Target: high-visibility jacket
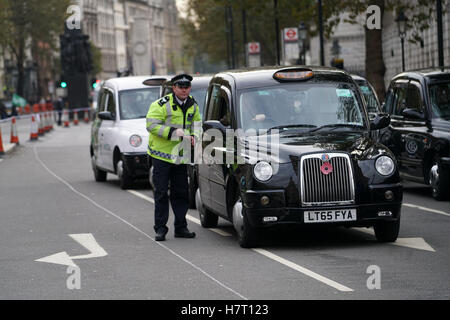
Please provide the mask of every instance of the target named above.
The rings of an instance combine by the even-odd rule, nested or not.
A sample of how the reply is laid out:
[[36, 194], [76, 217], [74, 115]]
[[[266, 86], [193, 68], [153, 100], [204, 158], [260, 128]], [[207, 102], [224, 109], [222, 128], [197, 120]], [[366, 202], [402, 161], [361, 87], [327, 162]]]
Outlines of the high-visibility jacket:
[[175, 130], [180, 128], [184, 130], [186, 136], [193, 136], [197, 139], [200, 138], [202, 121], [198, 105], [192, 96], [189, 96], [185, 102], [184, 107], [180, 106], [173, 93], [171, 93], [157, 100], [151, 104], [146, 117], [146, 126], [149, 133], [148, 154], [153, 157], [171, 163], [186, 163], [183, 160], [183, 152], [185, 148], [190, 147], [189, 140], [174, 136]]

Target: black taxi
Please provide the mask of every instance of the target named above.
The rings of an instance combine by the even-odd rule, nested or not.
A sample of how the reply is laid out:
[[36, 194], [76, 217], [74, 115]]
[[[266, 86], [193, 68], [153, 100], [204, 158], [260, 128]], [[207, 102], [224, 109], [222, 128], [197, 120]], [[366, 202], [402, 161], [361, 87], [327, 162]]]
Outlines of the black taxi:
[[392, 120], [390, 126], [380, 132], [380, 141], [391, 149], [397, 158], [400, 172], [402, 178], [431, 186], [433, 197], [438, 200], [446, 200], [450, 198], [450, 68], [445, 69], [426, 69], [401, 73], [392, 79], [386, 96], [386, 100], [383, 107], [384, 111], [390, 114]]
[[248, 70], [223, 72], [215, 75], [209, 84], [203, 121], [202, 163], [197, 164], [199, 187], [196, 193], [196, 201], [202, 227], [216, 227], [219, 216], [232, 222], [236, 230], [240, 247], [252, 247], [258, 245], [262, 229], [278, 225], [290, 224], [374, 227], [376, 238], [382, 242], [392, 242], [398, 238], [403, 191], [394, 155], [388, 148], [371, 138], [370, 131], [389, 126], [389, 116], [378, 116], [369, 121], [366, 103], [351, 76], [343, 70], [323, 67], [300, 67], [270, 67]]

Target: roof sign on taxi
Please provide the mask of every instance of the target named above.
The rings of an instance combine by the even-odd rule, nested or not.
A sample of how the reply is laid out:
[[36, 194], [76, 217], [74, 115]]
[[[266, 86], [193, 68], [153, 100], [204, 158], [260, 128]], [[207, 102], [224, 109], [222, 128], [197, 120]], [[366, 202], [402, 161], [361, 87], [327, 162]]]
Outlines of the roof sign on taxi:
[[285, 70], [280, 70], [275, 73], [274, 73], [273, 77], [275, 80], [282, 81], [298, 81], [307, 80], [313, 77], [314, 73], [310, 70], [300, 69], [287, 69]]

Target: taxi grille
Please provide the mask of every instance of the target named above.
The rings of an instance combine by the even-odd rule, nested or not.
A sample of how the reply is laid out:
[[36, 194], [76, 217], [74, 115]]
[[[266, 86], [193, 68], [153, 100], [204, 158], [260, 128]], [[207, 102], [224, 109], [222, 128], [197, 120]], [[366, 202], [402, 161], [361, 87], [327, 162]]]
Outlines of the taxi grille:
[[301, 164], [301, 200], [302, 206], [334, 205], [339, 204], [353, 204], [355, 198], [352, 168], [348, 155], [344, 154], [333, 154], [328, 154], [330, 158], [329, 161], [332, 167], [332, 172], [326, 175], [321, 172], [321, 167], [324, 163], [321, 158], [323, 154], [315, 154], [302, 157]]

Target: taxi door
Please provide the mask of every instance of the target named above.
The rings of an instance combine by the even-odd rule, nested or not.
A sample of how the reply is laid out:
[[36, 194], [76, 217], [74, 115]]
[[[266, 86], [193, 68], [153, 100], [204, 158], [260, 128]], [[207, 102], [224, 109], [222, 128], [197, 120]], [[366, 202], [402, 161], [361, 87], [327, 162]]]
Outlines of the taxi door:
[[[113, 156], [114, 140], [113, 128], [114, 130], [116, 120], [102, 120], [102, 122], [99, 131], [99, 140], [100, 150], [99, 154], [100, 154], [99, 160], [100, 160], [99, 166], [110, 171], [114, 171]], [[101, 111], [107, 111], [111, 113], [116, 118], [116, 105], [112, 89], [105, 88], [106, 101], [105, 102], [105, 108]]]
[[424, 99], [421, 88], [421, 84], [416, 81], [401, 80], [396, 82], [394, 90], [394, 100], [392, 106], [392, 112], [390, 129], [392, 134], [391, 140], [388, 146], [395, 154], [399, 163], [401, 174], [406, 178], [420, 182], [423, 182], [423, 174], [422, 165], [426, 149], [430, 141], [427, 138], [427, 127], [425, 119]]

